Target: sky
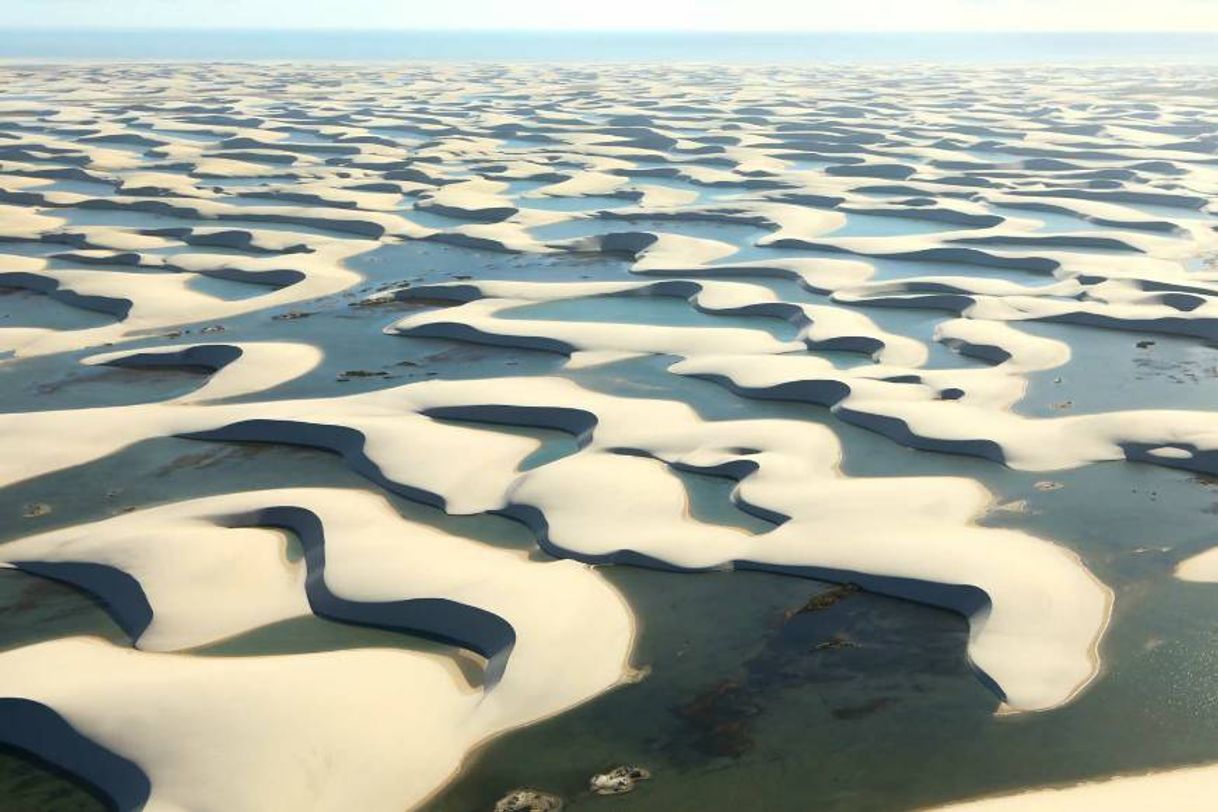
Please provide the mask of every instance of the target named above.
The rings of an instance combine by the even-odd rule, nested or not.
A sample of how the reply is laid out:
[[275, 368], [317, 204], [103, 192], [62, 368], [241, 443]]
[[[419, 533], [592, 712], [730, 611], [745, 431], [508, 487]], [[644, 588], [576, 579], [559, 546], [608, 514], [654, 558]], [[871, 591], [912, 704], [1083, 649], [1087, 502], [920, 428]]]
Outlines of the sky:
[[797, 31], [1218, 31], [1218, 0], [862, 0], [853, 3], [846, 0], [0, 0], [0, 28], [263, 28], [584, 30]]

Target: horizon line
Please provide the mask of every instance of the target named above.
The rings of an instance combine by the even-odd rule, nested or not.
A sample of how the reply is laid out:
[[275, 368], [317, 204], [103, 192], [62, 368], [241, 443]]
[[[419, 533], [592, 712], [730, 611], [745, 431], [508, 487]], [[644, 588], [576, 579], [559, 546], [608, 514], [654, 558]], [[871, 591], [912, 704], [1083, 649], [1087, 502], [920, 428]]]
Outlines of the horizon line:
[[335, 27], [287, 26], [280, 27], [242, 26], [177, 27], [169, 26], [8, 26], [0, 23], [0, 31], [34, 33], [222, 33], [240, 32], [277, 33], [369, 33], [386, 34], [405, 33], [428, 34], [611, 34], [654, 35], [798, 36], [802, 35], [833, 34], [871, 36], [898, 35], [970, 35], [983, 34], [1007, 36], [1042, 35], [1137, 35], [1142, 36], [1165, 35], [1218, 36], [1218, 29], [1060, 29], [1038, 28], [1011, 30], [977, 28], [937, 29], [808, 29], [789, 30], [769, 29], [714, 29], [570, 28], [474, 28], [452, 27], [412, 28]]

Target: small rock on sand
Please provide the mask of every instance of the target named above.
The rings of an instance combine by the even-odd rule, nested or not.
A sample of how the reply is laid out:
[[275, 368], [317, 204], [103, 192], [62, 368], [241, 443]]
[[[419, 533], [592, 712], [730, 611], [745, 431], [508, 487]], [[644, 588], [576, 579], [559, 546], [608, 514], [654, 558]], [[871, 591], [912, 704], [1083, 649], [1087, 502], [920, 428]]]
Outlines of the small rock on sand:
[[812, 647], [811, 651], [815, 652], [828, 651], [850, 648], [857, 648], [858, 644], [850, 640], [843, 635], [839, 634], [835, 634], [828, 640], [819, 643]]
[[591, 791], [599, 795], [613, 795], [622, 794], [633, 791], [639, 782], [650, 779], [651, 775], [649, 771], [641, 767], [635, 766], [620, 766], [608, 772], [592, 776], [589, 782], [589, 787]]
[[43, 503], [32, 503], [24, 506], [22, 513], [22, 517], [28, 519], [33, 518], [37, 518], [48, 515], [52, 512], [52, 508], [49, 504]]
[[498, 801], [494, 807], [494, 812], [557, 812], [563, 808], [563, 800], [557, 796], [532, 788], [521, 788], [513, 790]]
[[337, 380], [342, 381], [358, 378], [387, 377], [389, 373], [384, 371], [376, 370], [372, 370], [355, 369], [341, 372], [336, 377]]
[[845, 583], [836, 585], [814, 595], [800, 608], [785, 613], [787, 619], [799, 614], [822, 611], [831, 607], [859, 591], [861, 587], [852, 583]]

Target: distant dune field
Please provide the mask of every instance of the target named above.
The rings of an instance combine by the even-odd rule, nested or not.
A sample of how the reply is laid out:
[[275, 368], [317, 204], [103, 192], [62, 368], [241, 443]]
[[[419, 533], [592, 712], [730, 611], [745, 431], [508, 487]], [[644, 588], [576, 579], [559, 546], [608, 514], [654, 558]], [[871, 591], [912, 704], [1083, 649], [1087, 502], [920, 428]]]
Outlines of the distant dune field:
[[[55, 793], [81, 787], [120, 810], [486, 810], [513, 787], [539, 786], [575, 807], [809, 809], [907, 809], [1217, 761], [1206, 642], [1217, 596], [1210, 492], [1218, 472], [1218, 219], [1218, 122], [1211, 69], [509, 64], [73, 63], [0, 66], [0, 619], [0, 744], [0, 797], [52, 810]], [[1205, 771], [976, 803], [981, 808], [1111, 809], [1160, 785], [1199, 810]], [[600, 801], [585, 788], [593, 772], [637, 761], [653, 775], [626, 799]], [[939, 627], [925, 639], [867, 623]]]

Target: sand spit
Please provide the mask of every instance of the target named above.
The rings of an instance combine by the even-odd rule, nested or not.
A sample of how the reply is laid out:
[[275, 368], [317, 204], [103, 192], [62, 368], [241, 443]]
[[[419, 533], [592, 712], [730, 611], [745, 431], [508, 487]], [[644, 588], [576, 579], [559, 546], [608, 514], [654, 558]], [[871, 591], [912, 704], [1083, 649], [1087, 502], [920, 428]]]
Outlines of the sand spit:
[[[1142, 350], [1162, 335], [1207, 342], [1218, 338], [1213, 107], [1190, 90], [1207, 78], [1127, 69], [1115, 94], [1112, 73], [1021, 68], [1002, 73], [913, 66], [880, 81], [870, 69], [526, 66], [83, 65], [3, 66], [0, 130], [0, 375], [122, 373], [133, 390], [174, 371], [205, 372], [185, 393], [66, 406], [32, 397], [0, 415], [0, 486], [27, 486], [157, 440], [301, 446], [335, 453], [366, 487], [291, 487], [194, 498], [198, 491], [108, 518], [36, 511], [0, 545], [3, 567], [77, 588], [104, 606], [130, 644], [60, 636], [0, 652], [0, 740], [71, 773], [125, 810], [398, 810], [421, 804], [446, 784], [479, 742], [587, 702], [629, 678], [637, 617], [599, 570], [613, 565], [684, 574], [744, 569], [835, 582], [948, 610], [968, 620], [967, 659], [1002, 713], [1052, 712], [1094, 684], [1115, 597], [1095, 565], [1044, 532], [990, 524], [996, 495], [971, 476], [909, 474], [897, 453], [963, 454], [1022, 471], [1060, 471], [1125, 460], [1218, 475], [1218, 414], [1198, 408], [1124, 408], [1034, 416], [1019, 409], [1032, 387], [1078, 362], [1069, 330], [1103, 329]], [[394, 633], [403, 647], [205, 658], [197, 650], [310, 616]], [[1193, 798], [1209, 785], [1208, 771], [1184, 771], [964, 805], [1121, 808], [1160, 792]], [[531, 531], [535, 549], [506, 549], [400, 515], [385, 493], [433, 507], [441, 517], [507, 517]], [[839, 432], [846, 423], [887, 439], [894, 463], [884, 476], [852, 474]], [[686, 475], [729, 481], [720, 498], [762, 523], [755, 531], [699, 515]], [[808, 411], [710, 417], [684, 394], [688, 383], [748, 410], [779, 400]], [[448, 379], [412, 359], [365, 370], [393, 354], [468, 358]], [[1180, 579], [1218, 581], [1218, 559], [1209, 551], [1179, 565]]]
[[1120, 777], [1063, 788], [1038, 790], [1008, 796], [985, 799], [935, 808], [941, 812], [1023, 812], [1029, 810], [1052, 812], [1121, 812], [1160, 807], [1166, 804], [1181, 812], [1201, 812], [1211, 807], [1214, 794], [1218, 789], [1218, 767], [1205, 766], [1151, 774]]

